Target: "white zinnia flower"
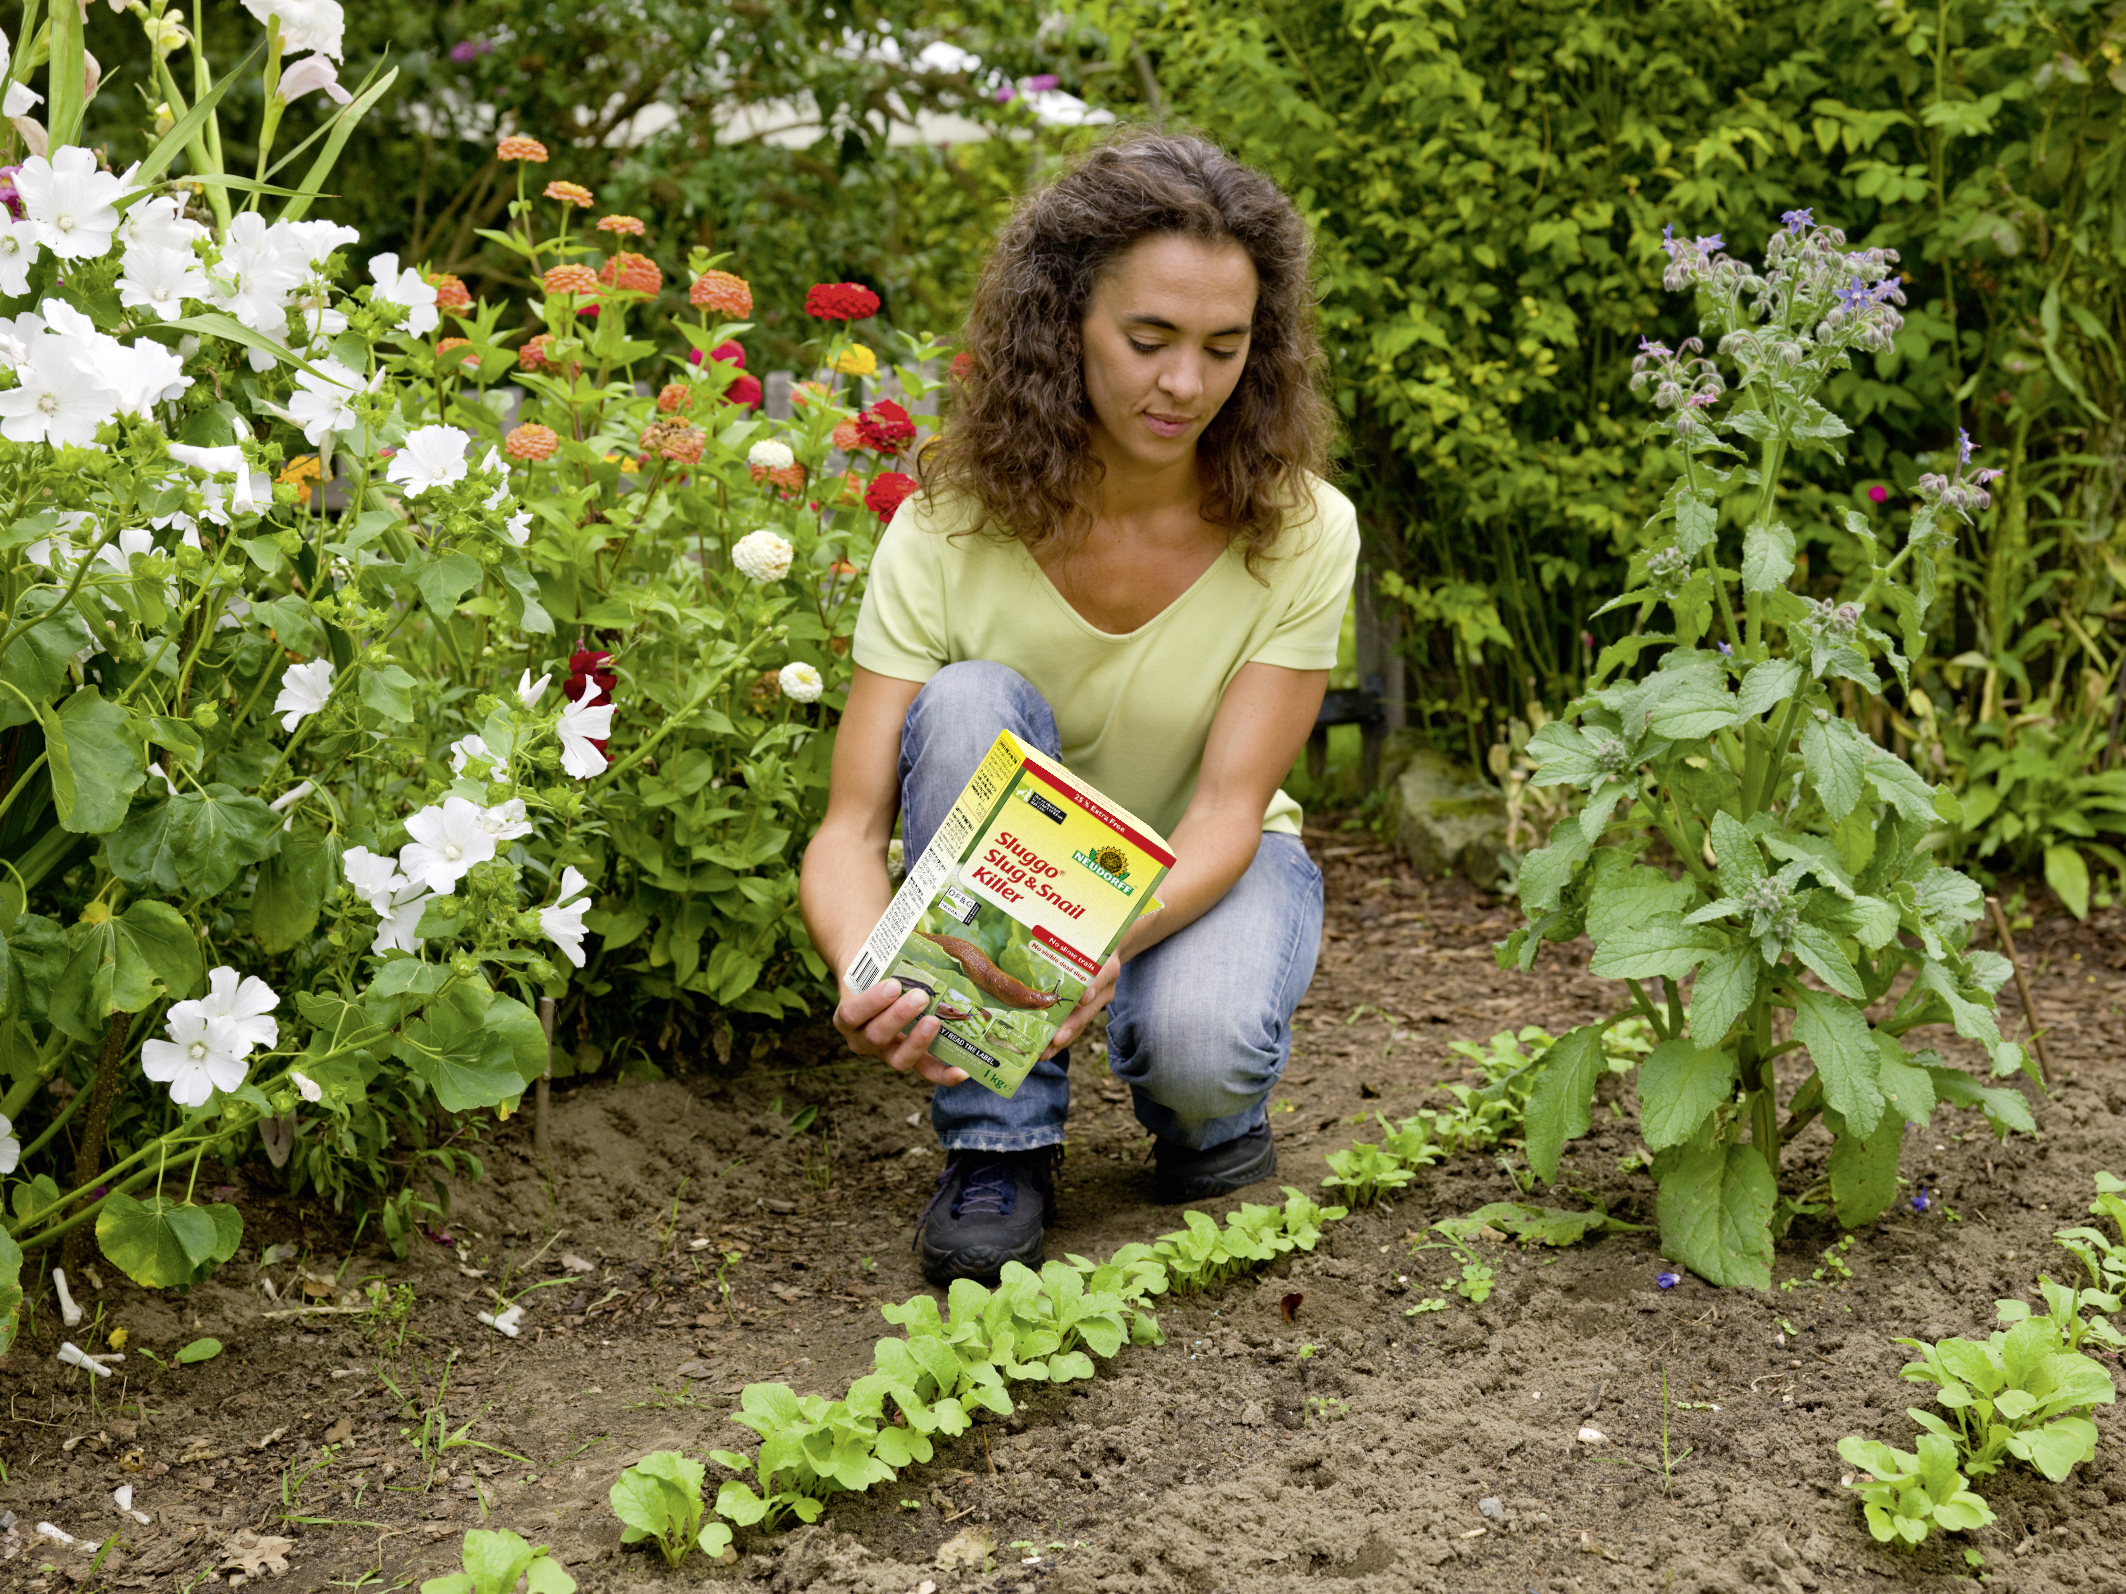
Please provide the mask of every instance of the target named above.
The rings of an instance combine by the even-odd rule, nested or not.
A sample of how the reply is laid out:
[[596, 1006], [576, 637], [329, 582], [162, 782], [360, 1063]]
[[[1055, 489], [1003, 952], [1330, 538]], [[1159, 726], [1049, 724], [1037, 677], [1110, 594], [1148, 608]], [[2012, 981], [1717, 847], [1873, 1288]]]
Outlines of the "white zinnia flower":
[[149, 1040], [142, 1047], [142, 1069], [148, 1079], [169, 1085], [171, 1100], [184, 1108], [204, 1105], [216, 1090], [231, 1091], [243, 1084], [247, 1069], [242, 1057], [247, 1050], [231, 1021], [198, 1012], [199, 1003], [182, 1003], [172, 1009], [166, 1023], [167, 1041]]
[[11, 1122], [4, 1114], [0, 1114], [0, 1175], [13, 1173], [19, 1164], [20, 1152], [20, 1141], [13, 1135]]
[[496, 856], [496, 838], [482, 824], [482, 810], [466, 798], [452, 796], [407, 818], [406, 829], [413, 838], [400, 852], [399, 865], [409, 880], [441, 894], [448, 894], [471, 868]]
[[450, 752], [453, 775], [462, 776], [472, 759], [491, 760], [492, 755], [483, 738], [476, 733], [462, 738], [450, 745]]
[[440, 314], [436, 307], [437, 289], [412, 268], [401, 270], [396, 253], [384, 253], [371, 258], [369, 269], [376, 285], [372, 293], [372, 302], [396, 305], [409, 311], [403, 330], [415, 336], [425, 335], [440, 325]]
[[243, 0], [245, 8], [262, 25], [275, 15], [280, 18], [282, 49], [289, 54], [305, 51], [319, 51], [335, 60], [342, 59], [344, 12], [337, 0]]
[[0, 292], [12, 298], [28, 293], [28, 275], [39, 254], [38, 228], [31, 221], [15, 221], [8, 213], [0, 212]]
[[555, 905], [540, 910], [538, 916], [541, 930], [578, 969], [585, 965], [582, 943], [585, 932], [581, 917], [591, 904], [588, 896], [577, 896], [587, 888], [586, 878], [572, 866], [564, 869]]
[[124, 258], [124, 272], [117, 284], [122, 305], [147, 309], [163, 321], [175, 320], [183, 314], [185, 298], [207, 301], [212, 291], [196, 257], [189, 249], [148, 248], [128, 250]]
[[283, 67], [276, 95], [282, 104], [287, 104], [314, 90], [323, 89], [331, 99], [342, 105], [348, 104], [353, 96], [339, 82], [336, 69], [331, 61], [321, 54], [312, 54]]
[[98, 374], [84, 368], [66, 339], [45, 335], [37, 337], [16, 369], [18, 387], [0, 393], [0, 435], [17, 442], [49, 442], [54, 446], [95, 447], [97, 429], [116, 414], [116, 395]]
[[532, 681], [527, 668], [521, 675], [517, 691], [520, 701], [527, 710], [534, 708], [542, 696], [551, 678], [550, 672], [541, 676], [536, 682]]
[[334, 665], [328, 660], [317, 660], [290, 666], [286, 672], [272, 711], [281, 713], [283, 730], [292, 732], [302, 720], [323, 708], [330, 694]]
[[777, 676], [777, 681], [783, 695], [796, 702], [809, 703], [819, 700], [824, 688], [824, 682], [818, 670], [807, 662], [794, 661], [782, 667]]
[[304, 1102], [315, 1103], [322, 1098], [322, 1088], [313, 1080], [298, 1070], [291, 1069], [289, 1076]]
[[763, 528], [746, 535], [734, 545], [731, 552], [734, 566], [743, 574], [756, 581], [765, 582], [781, 579], [789, 570], [793, 555], [792, 544], [771, 530]]
[[480, 824], [499, 844], [531, 835], [534, 828], [527, 818], [526, 807], [522, 799], [512, 798], [499, 805], [481, 809]]
[[607, 767], [608, 759], [593, 742], [609, 738], [613, 705], [591, 706], [600, 693], [596, 681], [587, 679], [582, 697], [562, 709], [556, 728], [562, 747], [562, 767], [572, 778], [583, 779], [599, 773]]
[[121, 177], [99, 170], [95, 155], [87, 148], [67, 145], [50, 156], [32, 155], [13, 176], [28, 220], [36, 226], [39, 241], [61, 259], [94, 259], [107, 253], [121, 216], [114, 203], [125, 191]]
[[327, 358], [316, 363], [315, 372], [303, 371], [296, 375], [296, 388], [287, 401], [287, 414], [313, 448], [323, 449], [330, 433], [358, 431], [361, 422], [353, 402], [358, 396], [375, 391], [386, 374], [381, 368], [365, 383], [357, 373], [336, 359]]
[[241, 977], [233, 967], [222, 966], [209, 971], [209, 992], [205, 997], [173, 1005], [172, 1015], [182, 1008], [197, 1008], [208, 1017], [227, 1020], [248, 1053], [252, 1046], [274, 1047], [278, 1039], [277, 1021], [267, 1015], [278, 1005], [279, 997], [264, 981], [254, 976]]
[[786, 444], [776, 439], [763, 439], [752, 444], [748, 453], [748, 466], [769, 470], [784, 469], [795, 463], [794, 451]]
[[430, 488], [452, 485], [467, 475], [465, 452], [472, 438], [454, 425], [426, 425], [413, 430], [388, 465], [387, 481], [404, 486], [408, 497], [418, 496]]
[[362, 846], [346, 848], [342, 855], [343, 870], [350, 886], [374, 908], [381, 902], [387, 903], [393, 894], [407, 883], [391, 858], [379, 855]]

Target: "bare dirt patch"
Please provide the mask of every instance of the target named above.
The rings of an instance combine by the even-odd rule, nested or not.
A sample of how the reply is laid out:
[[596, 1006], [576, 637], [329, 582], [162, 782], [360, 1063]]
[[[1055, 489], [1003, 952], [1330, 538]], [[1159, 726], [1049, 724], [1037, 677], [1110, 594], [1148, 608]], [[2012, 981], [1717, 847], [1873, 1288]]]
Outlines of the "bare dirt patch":
[[[1785, 1590], [1970, 1587], [1961, 1549], [1977, 1547], [1994, 1590], [2126, 1589], [2115, 1547], [2125, 1522], [2126, 1454], [2109, 1411], [2097, 1459], [2057, 1488], [2020, 1469], [1984, 1481], [1997, 1526], [1908, 1555], [1876, 1547], [1839, 1484], [1835, 1440], [1851, 1431], [1910, 1444], [1899, 1336], [1985, 1331], [1995, 1303], [2073, 1265], [2049, 1234], [2081, 1217], [2096, 1169], [2126, 1170], [2126, 923], [2116, 911], [2089, 927], [2050, 917], [2019, 938], [2062, 1075], [2031, 1139], [1998, 1145], [1975, 1113], [1943, 1112], [1907, 1146], [1906, 1170], [1932, 1200], [1863, 1231], [1822, 1283], [1808, 1282], [1837, 1231], [1804, 1223], [1781, 1244], [1776, 1275], [1801, 1284], [1760, 1296], [1684, 1282], [1663, 1292], [1651, 1233], [1620, 1233], [1559, 1253], [1486, 1247], [1499, 1285], [1484, 1305], [1406, 1317], [1452, 1270], [1409, 1237], [1514, 1190], [1504, 1166], [1471, 1157], [1427, 1172], [1397, 1198], [1335, 1227], [1323, 1252], [1161, 1311], [1167, 1345], [1126, 1350], [1092, 1383], [1024, 1391], [1016, 1414], [942, 1445], [937, 1460], [774, 1540], [743, 1534], [735, 1566], [691, 1562], [676, 1576], [621, 1544], [605, 1495], [619, 1468], [653, 1448], [736, 1446], [727, 1412], [748, 1380], [834, 1396], [870, 1365], [880, 1303], [919, 1291], [911, 1222], [940, 1164], [919, 1092], [800, 1033], [752, 1067], [651, 1082], [590, 1081], [556, 1095], [552, 1180], [534, 1165], [521, 1119], [490, 1131], [484, 1180], [456, 1190], [449, 1217], [402, 1263], [334, 1215], [287, 1202], [262, 1163], [236, 1174], [247, 1237], [237, 1260], [187, 1298], [145, 1295], [101, 1269], [76, 1295], [131, 1336], [120, 1374], [90, 1393], [51, 1357], [61, 1335], [49, 1298], [0, 1372], [6, 1412], [1, 1585], [190, 1589], [205, 1575], [296, 1588], [403, 1586], [454, 1565], [459, 1534], [485, 1522], [552, 1544], [585, 1589], [742, 1584], [782, 1590], [1285, 1590]], [[1533, 1022], [1555, 1033], [1607, 1012], [1612, 991], [1553, 948], [1532, 977], [1497, 971], [1487, 953], [1512, 911], [1461, 887], [1424, 882], [1358, 839], [1310, 837], [1330, 874], [1330, 938], [1275, 1105], [1285, 1182], [1314, 1186], [1320, 1158], [1462, 1074], [1450, 1044]], [[1098, 1254], [1177, 1226], [1149, 1197], [1148, 1144], [1095, 1057], [1082, 1055], [1053, 1253]], [[1651, 1223], [1651, 1184], [1619, 1166], [1637, 1144], [1629, 1090], [1568, 1153], [1561, 1182], [1632, 1222]], [[408, 1318], [290, 1312], [298, 1300], [334, 1304], [372, 1279], [412, 1296]], [[528, 1287], [521, 1338], [505, 1340], [474, 1317]], [[34, 1538], [39, 1521], [112, 1549], [91, 1580], [88, 1555]], [[202, 1334], [227, 1348], [196, 1367], [156, 1365]], [[127, 1483], [147, 1524], [120, 1515], [111, 1493]], [[1819, 1129], [1795, 1143], [1803, 1163], [1828, 1149]]]

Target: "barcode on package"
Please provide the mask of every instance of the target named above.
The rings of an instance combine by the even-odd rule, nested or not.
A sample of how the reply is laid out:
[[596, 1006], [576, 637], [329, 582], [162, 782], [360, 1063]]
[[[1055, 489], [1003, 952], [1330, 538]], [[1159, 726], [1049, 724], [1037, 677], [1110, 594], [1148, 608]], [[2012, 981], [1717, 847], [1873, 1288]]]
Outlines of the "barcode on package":
[[854, 990], [864, 990], [877, 982], [881, 965], [876, 957], [866, 948], [850, 971], [850, 984]]

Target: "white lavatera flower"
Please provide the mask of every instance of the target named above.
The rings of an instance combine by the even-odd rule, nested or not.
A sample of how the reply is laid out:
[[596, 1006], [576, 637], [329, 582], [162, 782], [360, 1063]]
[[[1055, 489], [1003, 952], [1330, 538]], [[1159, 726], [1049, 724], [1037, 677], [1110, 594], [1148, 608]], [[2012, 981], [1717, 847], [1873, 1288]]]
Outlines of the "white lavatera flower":
[[29, 291], [29, 272], [39, 256], [40, 246], [36, 225], [26, 220], [17, 221], [9, 214], [0, 211], [0, 292], [10, 297], [20, 297]]
[[19, 1165], [21, 1147], [19, 1140], [15, 1137], [10, 1119], [5, 1114], [0, 1114], [0, 1175], [12, 1174]]
[[226, 1019], [247, 1049], [253, 1046], [274, 1047], [278, 1037], [277, 1021], [267, 1015], [278, 1005], [279, 997], [264, 981], [254, 976], [241, 976], [233, 967], [221, 966], [210, 970], [208, 994], [189, 1003], [174, 1004], [172, 1013], [183, 1007], [195, 1006], [208, 1017]]
[[512, 544], [520, 548], [527, 545], [532, 514], [530, 510], [521, 510], [506, 521], [504, 530]]
[[192, 384], [192, 378], [183, 373], [183, 359], [174, 351], [145, 338], [126, 346], [107, 338], [85, 350], [78, 358], [101, 378], [115, 395], [117, 414], [153, 420], [155, 405], [179, 398]]
[[299, 371], [285, 411], [292, 424], [297, 425], [313, 448], [324, 449], [328, 436], [340, 432], [355, 433], [361, 431], [361, 420], [354, 403], [357, 398], [377, 391], [386, 374], [381, 368], [366, 380], [336, 358], [329, 358], [316, 362], [314, 371]]
[[562, 750], [561, 764], [565, 772], [574, 778], [584, 779], [602, 772], [609, 765], [605, 755], [594, 743], [610, 737], [613, 707], [610, 703], [593, 706], [600, 692], [597, 682], [586, 679], [583, 696], [562, 708], [556, 727]]
[[[4, 105], [0, 105], [0, 114], [10, 118], [27, 115], [43, 100], [43, 96], [31, 90], [23, 82], [8, 85]], [[0, 31], [0, 78], [7, 74], [11, 61], [11, 48], [5, 31]]]
[[273, 711], [282, 714], [281, 724], [284, 731], [291, 733], [302, 720], [322, 709], [330, 695], [334, 665], [327, 659], [289, 665], [281, 689], [273, 706]]
[[480, 823], [500, 845], [533, 834], [534, 826], [528, 819], [526, 806], [522, 799], [512, 798], [501, 804], [481, 809]]
[[344, 21], [344, 10], [337, 0], [243, 0], [245, 8], [262, 25], [275, 16], [280, 20], [282, 48], [287, 53], [316, 50], [337, 61], [342, 58]]
[[170, 195], [157, 195], [138, 200], [124, 212], [114, 236], [128, 260], [137, 252], [172, 251], [193, 255], [193, 244], [211, 238], [210, 230], [203, 225], [185, 218], [178, 200]]
[[551, 673], [542, 674], [535, 683], [531, 678], [527, 667], [523, 672], [516, 690], [521, 703], [528, 710], [534, 708], [551, 680]]
[[291, 1069], [289, 1075], [290, 1081], [294, 1084], [301, 1099], [308, 1103], [315, 1103], [322, 1099], [322, 1089], [319, 1084], [298, 1070]]
[[180, 463], [214, 478], [226, 476], [233, 479], [232, 509], [237, 513], [254, 513], [262, 502], [271, 504], [270, 481], [262, 498], [255, 490], [258, 476], [252, 472], [240, 444], [206, 446], [172, 443], [167, 445], [171, 457]]
[[277, 337], [283, 332], [288, 299], [309, 273], [305, 252], [291, 247], [292, 236], [278, 233], [255, 212], [240, 212], [231, 223], [211, 276], [217, 288], [215, 303], [252, 330]]
[[538, 916], [541, 930], [576, 968], [582, 968], [586, 962], [582, 949], [584, 935], [583, 914], [591, 905], [589, 897], [577, 895], [587, 889], [587, 880], [577, 869], [570, 865], [564, 869], [555, 904], [540, 910]]
[[402, 270], [396, 253], [383, 253], [372, 258], [368, 265], [375, 284], [371, 301], [396, 305], [409, 312], [402, 328], [412, 336], [424, 336], [440, 325], [436, 288], [424, 280], [419, 272], [409, 267]]
[[65, 146], [47, 156], [30, 155], [13, 176], [27, 219], [36, 226], [39, 241], [61, 259], [96, 259], [107, 253], [121, 216], [115, 205], [126, 189], [122, 177], [100, 170], [95, 155], [85, 147]]
[[321, 267], [335, 250], [359, 241], [361, 233], [356, 229], [326, 220], [282, 221], [273, 224], [271, 231], [282, 249], [314, 269]]
[[217, 1090], [232, 1091], [242, 1085], [248, 1070], [243, 1058], [249, 1050], [230, 1021], [195, 1011], [181, 1014], [173, 1007], [164, 1027], [168, 1040], [148, 1040], [142, 1047], [142, 1070], [148, 1079], [168, 1085], [172, 1101], [183, 1107], [203, 1106]]
[[37, 338], [46, 330], [43, 318], [33, 312], [25, 312], [12, 318], [0, 318], [0, 368], [13, 370], [28, 358]]
[[450, 757], [453, 774], [459, 776], [464, 775], [469, 764], [475, 760], [489, 761], [493, 757], [483, 738], [477, 734], [471, 734], [451, 744]]
[[413, 839], [399, 852], [399, 864], [408, 879], [439, 894], [449, 894], [471, 868], [496, 856], [496, 837], [484, 826], [482, 808], [464, 798], [452, 796], [407, 818], [406, 829]]
[[352, 888], [375, 909], [380, 900], [387, 905], [393, 894], [407, 884], [393, 859], [379, 855], [362, 846], [345, 848], [342, 854], [343, 872]]
[[117, 395], [95, 372], [85, 369], [66, 339], [46, 334], [33, 339], [25, 357], [16, 364], [17, 386], [0, 394], [0, 435], [16, 442], [45, 442], [57, 447], [97, 448], [96, 431], [117, 414]]
[[465, 452], [472, 438], [460, 428], [446, 425], [427, 425], [412, 430], [390, 462], [386, 481], [403, 486], [408, 497], [416, 497], [430, 489], [454, 484], [467, 475]]
[[410, 953], [417, 952], [424, 941], [417, 931], [426, 905], [434, 894], [418, 882], [405, 882], [387, 899], [372, 904], [380, 915], [380, 926], [371, 946], [372, 953], [379, 956], [394, 950]]
[[[124, 271], [117, 283], [122, 305], [144, 309], [164, 321], [175, 320], [184, 313], [184, 299], [206, 301], [212, 291], [196, 256], [191, 250], [152, 246], [129, 249], [124, 258]], [[174, 351], [164, 350], [175, 358]]]

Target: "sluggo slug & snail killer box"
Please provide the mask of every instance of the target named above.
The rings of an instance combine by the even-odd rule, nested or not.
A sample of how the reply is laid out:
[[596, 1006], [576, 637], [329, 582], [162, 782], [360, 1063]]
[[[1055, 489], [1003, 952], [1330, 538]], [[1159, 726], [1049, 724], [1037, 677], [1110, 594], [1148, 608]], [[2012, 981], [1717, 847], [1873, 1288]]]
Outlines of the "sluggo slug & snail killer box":
[[850, 990], [862, 990], [887, 977], [927, 996], [926, 1012], [942, 1022], [929, 1050], [1006, 1098], [1012, 1096], [1136, 918], [1159, 907], [1154, 892], [1175, 860], [1164, 839], [1055, 761], [1001, 732], [920, 857], [911, 861], [898, 892], [845, 975]]

